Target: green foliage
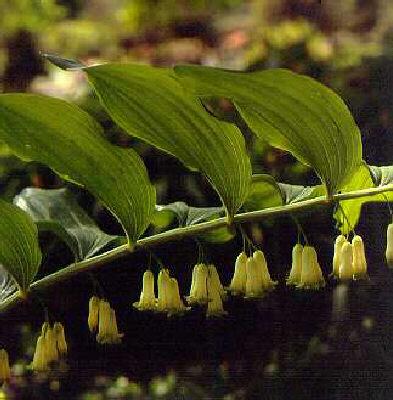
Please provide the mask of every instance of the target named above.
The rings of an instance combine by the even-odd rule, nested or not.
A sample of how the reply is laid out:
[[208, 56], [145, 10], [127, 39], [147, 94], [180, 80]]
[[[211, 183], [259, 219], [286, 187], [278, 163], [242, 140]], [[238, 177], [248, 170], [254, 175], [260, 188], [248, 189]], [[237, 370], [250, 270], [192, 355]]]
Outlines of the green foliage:
[[46, 231], [52, 231], [62, 239], [70, 248], [78, 261], [89, 258], [106, 249], [125, 243], [125, 238], [104, 233], [78, 204], [72, 196], [72, 194], [65, 189], [60, 189], [50, 190], [31, 188], [27, 188], [14, 198], [14, 204], [28, 213], [37, 225], [39, 230]]
[[29, 216], [17, 207], [4, 201], [0, 200], [0, 262], [8, 273], [10, 273], [22, 291], [26, 292], [30, 284], [38, 271], [41, 261], [41, 252], [38, 243], [38, 235], [37, 228]]
[[83, 185], [109, 208], [122, 224], [131, 242], [135, 241], [144, 231], [148, 225], [154, 209], [155, 191], [150, 183], [144, 166], [138, 155], [133, 150], [118, 148], [108, 143], [102, 136], [102, 129], [89, 115], [78, 108], [64, 101], [43, 96], [22, 94], [0, 94], [0, 140], [4, 141], [14, 153], [23, 159], [41, 162], [49, 166], [62, 176]]
[[180, 85], [172, 75], [171, 70], [138, 65], [105, 64], [84, 69], [108, 113], [125, 131], [179, 158], [186, 166], [199, 170], [205, 174], [219, 194], [230, 218], [242, 205], [248, 193], [251, 176], [250, 160], [246, 152], [244, 138], [235, 126], [215, 119], [206, 112], [198, 100]]
[[209, 67], [189, 66], [174, 67], [181, 83], [187, 88], [193, 90], [199, 97], [224, 97], [232, 100], [243, 118], [256, 135], [278, 148], [289, 151], [297, 158], [306, 164], [312, 166], [326, 187], [329, 195], [341, 188], [360, 164], [362, 159], [360, 133], [348, 109], [340, 98], [332, 91], [310, 78], [295, 74], [287, 70], [275, 69], [252, 73], [233, 72]]

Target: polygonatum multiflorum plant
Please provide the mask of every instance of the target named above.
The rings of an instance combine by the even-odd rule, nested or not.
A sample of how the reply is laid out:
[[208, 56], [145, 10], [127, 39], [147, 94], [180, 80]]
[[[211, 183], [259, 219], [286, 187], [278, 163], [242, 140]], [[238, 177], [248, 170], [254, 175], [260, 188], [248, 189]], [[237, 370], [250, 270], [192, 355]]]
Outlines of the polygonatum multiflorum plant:
[[[31, 94], [0, 94], [0, 140], [20, 159], [45, 164], [64, 179], [84, 187], [112, 213], [124, 228], [124, 238], [103, 233], [65, 189], [48, 190], [27, 188], [14, 198], [14, 205], [0, 201], [0, 261], [3, 279], [0, 309], [4, 310], [27, 297], [76, 274], [91, 270], [127, 254], [193, 235], [200, 240], [230, 240], [240, 225], [281, 214], [291, 214], [306, 209], [331, 205], [340, 231], [335, 244], [332, 264], [329, 268], [336, 279], [362, 279], [368, 274], [363, 241], [354, 231], [363, 203], [369, 201], [390, 201], [392, 197], [393, 166], [376, 167], [367, 165], [362, 158], [361, 134], [349, 110], [340, 97], [330, 89], [310, 78], [282, 69], [245, 73], [200, 66], [179, 66], [167, 68], [128, 64], [109, 64], [86, 66], [74, 61], [46, 55], [49, 60], [63, 69], [83, 71], [103, 106], [115, 123], [127, 133], [177, 158], [187, 167], [202, 174], [220, 196], [221, 206], [208, 208], [190, 207], [181, 202], [157, 206], [155, 189], [142, 160], [132, 148], [120, 148], [105, 139], [102, 128], [90, 115], [74, 104], [53, 97]], [[182, 315], [195, 305], [207, 307], [207, 316], [226, 315], [223, 305], [227, 295], [261, 299], [278, 284], [269, 273], [267, 262], [261, 249], [251, 248], [251, 253], [241, 252], [235, 262], [233, 279], [226, 288], [221, 282], [215, 267], [199, 260], [193, 271], [189, 297], [181, 298], [177, 281], [164, 266], [156, 278], [149, 269], [144, 273], [141, 295], [134, 299], [134, 307], [140, 311]], [[278, 182], [269, 174], [254, 175], [242, 132], [236, 125], [217, 118], [203, 106], [211, 98], [229, 99], [253, 134], [275, 147], [288, 152], [314, 170], [320, 181], [317, 186], [301, 186]], [[326, 284], [315, 247], [295, 240], [287, 284], [302, 289], [318, 289]], [[38, 234], [40, 229], [52, 230], [64, 240], [75, 256], [75, 263], [39, 280], [34, 280], [41, 262]], [[100, 343], [118, 343], [123, 335], [118, 332], [115, 312], [106, 299], [93, 296], [90, 304], [89, 327]], [[47, 321], [37, 346], [33, 369], [45, 369], [64, 352], [65, 338], [61, 323], [52, 328]], [[160, 220], [160, 233], [145, 237], [146, 228]], [[392, 263], [393, 231], [389, 225], [387, 259]], [[178, 219], [179, 227], [169, 229], [171, 221]], [[61, 334], [61, 339], [54, 339], [55, 332]]]

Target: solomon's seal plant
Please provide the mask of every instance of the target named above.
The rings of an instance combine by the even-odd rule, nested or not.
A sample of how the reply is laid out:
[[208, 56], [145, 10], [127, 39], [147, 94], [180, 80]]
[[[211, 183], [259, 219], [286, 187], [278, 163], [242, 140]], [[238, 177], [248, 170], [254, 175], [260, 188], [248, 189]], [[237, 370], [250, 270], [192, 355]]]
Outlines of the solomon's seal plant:
[[[347, 107], [338, 95], [313, 79], [282, 69], [243, 73], [201, 66], [178, 66], [164, 69], [141, 65], [109, 63], [90, 67], [54, 56], [46, 56], [63, 69], [83, 71], [108, 114], [126, 133], [177, 158], [187, 167], [202, 174], [217, 193], [221, 203], [218, 207], [195, 208], [180, 202], [163, 205], [156, 205], [156, 192], [142, 159], [132, 148], [121, 148], [112, 144], [104, 137], [102, 128], [93, 117], [74, 104], [47, 96], [16, 93], [0, 94], [0, 140], [20, 159], [45, 164], [63, 178], [86, 189], [109, 210], [122, 226], [124, 233], [121, 237], [104, 233], [65, 189], [49, 190], [26, 188], [11, 202], [0, 201], [0, 313], [76, 275], [93, 271], [122, 257], [131, 257], [134, 252], [151, 251], [155, 246], [193, 236], [198, 241], [230, 241], [244, 225], [285, 214], [291, 215], [320, 208], [331, 210], [338, 230], [330, 265], [319, 265], [316, 248], [299, 240], [287, 258], [291, 267], [286, 283], [297, 289], [319, 289], [326, 284], [323, 272], [333, 271], [332, 276], [340, 281], [367, 277], [367, 264], [363, 240], [354, 232], [362, 204], [368, 201], [390, 201], [393, 197], [393, 166], [369, 166], [363, 161], [360, 132]], [[265, 255], [250, 242], [233, 262], [234, 272], [231, 282], [222, 282], [217, 269], [201, 256], [192, 271], [189, 294], [183, 300], [178, 282], [163, 265], [156, 278], [149, 265], [142, 278], [142, 291], [134, 306], [137, 310], [182, 316], [187, 309], [184, 300], [191, 306], [205, 307], [207, 316], [225, 315], [224, 307], [227, 297], [240, 296], [261, 302], [278, 283], [270, 275]], [[216, 97], [229, 99], [253, 135], [278, 148], [288, 152], [314, 170], [319, 182], [314, 186], [301, 186], [278, 182], [269, 174], [253, 174], [243, 134], [237, 126], [217, 118], [203, 106], [204, 100]], [[118, 329], [115, 312], [107, 299], [92, 294], [88, 307], [87, 329], [94, 333], [99, 343], [110, 344], [120, 343], [123, 335]], [[48, 371], [68, 350], [63, 326], [57, 321], [53, 326], [46, 322], [38, 339], [32, 363], [33, 371]], [[61, 237], [75, 256], [75, 262], [36, 280], [42, 257], [37, 235], [40, 229], [50, 229]], [[0, 352], [0, 380], [9, 378], [8, 355], [3, 348]], [[393, 227], [390, 223], [387, 233], [386, 260], [393, 265]]]

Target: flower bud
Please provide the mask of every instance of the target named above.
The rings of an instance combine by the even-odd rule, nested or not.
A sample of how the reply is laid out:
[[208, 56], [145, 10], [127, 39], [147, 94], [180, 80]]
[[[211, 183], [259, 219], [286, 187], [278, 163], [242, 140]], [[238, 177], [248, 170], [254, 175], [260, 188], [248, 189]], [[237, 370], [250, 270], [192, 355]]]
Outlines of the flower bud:
[[156, 307], [156, 302], [154, 286], [154, 274], [149, 270], [145, 270], [143, 277], [143, 285], [141, 293], [139, 302], [133, 304], [137, 309], [142, 310], [154, 310]]
[[268, 270], [267, 263], [264, 254], [261, 250], [258, 250], [253, 253], [253, 257], [258, 267], [260, 277], [261, 275], [262, 289], [265, 290], [271, 290], [278, 283], [271, 279], [270, 274]]
[[5, 349], [1, 349], [0, 352], [0, 381], [4, 381], [9, 380], [11, 375], [10, 371], [9, 358], [7, 351]]
[[197, 264], [194, 268], [193, 274], [194, 278], [194, 284], [191, 284], [190, 296], [187, 298], [188, 304], [206, 304], [208, 300], [207, 289], [208, 267], [204, 264]]
[[305, 289], [318, 289], [326, 284], [320, 267], [317, 259], [317, 255], [314, 247], [306, 245], [303, 249], [302, 258], [301, 278], [298, 287]]
[[387, 238], [386, 255], [386, 259], [389, 267], [393, 267], [393, 223], [392, 223], [388, 225], [387, 232]]
[[339, 275], [339, 269], [341, 261], [341, 254], [343, 245], [346, 241], [346, 237], [342, 235], [338, 235], [336, 239], [334, 247], [333, 266], [333, 270], [332, 272], [333, 276], [337, 277], [338, 279]]
[[210, 274], [207, 280], [207, 290], [209, 298], [206, 315], [207, 317], [220, 316], [227, 314], [223, 307], [222, 298], [220, 294], [220, 288], [214, 280]]
[[339, 268], [339, 279], [342, 280], [348, 280], [353, 278], [353, 252], [352, 245], [348, 242], [347, 241], [343, 244], [341, 252], [341, 260]]
[[366, 260], [364, 244], [361, 237], [357, 235], [355, 235], [352, 240], [353, 258], [353, 273], [355, 278], [360, 279], [365, 277], [367, 273], [367, 262]]
[[247, 278], [246, 271], [247, 255], [243, 251], [237, 258], [235, 264], [235, 269], [233, 277], [230, 284], [229, 289], [232, 293], [237, 294], [245, 294], [246, 290], [246, 282]]
[[301, 281], [302, 264], [302, 260], [303, 246], [299, 243], [298, 243], [293, 247], [292, 254], [292, 265], [290, 273], [286, 283], [288, 284], [286, 285], [298, 285]]
[[246, 264], [246, 273], [247, 277], [246, 284], [246, 290], [245, 297], [252, 298], [257, 298], [263, 296], [264, 291], [261, 272], [258, 266], [258, 264], [253, 257], [248, 257]]
[[67, 343], [65, 338], [65, 334], [63, 325], [59, 322], [55, 322], [53, 329], [53, 331], [55, 335], [57, 346], [58, 352], [62, 355], [66, 354], [68, 350]]
[[90, 298], [89, 303], [89, 307], [88, 324], [90, 332], [95, 332], [98, 328], [99, 308], [100, 300], [98, 297], [94, 296]]

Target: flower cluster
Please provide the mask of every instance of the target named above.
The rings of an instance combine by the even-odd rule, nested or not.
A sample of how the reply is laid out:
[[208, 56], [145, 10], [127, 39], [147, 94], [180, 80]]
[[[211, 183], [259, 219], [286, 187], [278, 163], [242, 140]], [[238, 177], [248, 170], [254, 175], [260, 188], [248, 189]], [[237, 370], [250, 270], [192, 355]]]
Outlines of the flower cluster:
[[10, 379], [10, 372], [9, 357], [7, 351], [4, 349], [0, 349], [0, 382], [3, 382]]
[[171, 277], [168, 269], [163, 268], [159, 273], [157, 279], [157, 286], [158, 298], [155, 297], [155, 289], [154, 274], [149, 270], [145, 271], [143, 278], [143, 283], [139, 301], [133, 304], [134, 307], [140, 310], [161, 312], [169, 315], [181, 313], [187, 309], [184, 304], [180, 296], [179, 288], [177, 280], [175, 278]]
[[287, 285], [293, 285], [299, 288], [306, 289], [318, 289], [326, 284], [318, 260], [315, 248], [307, 245], [303, 247], [302, 245], [298, 243], [294, 247], [292, 251], [292, 265], [289, 276], [287, 280]]
[[48, 322], [44, 322], [41, 331], [41, 335], [38, 337], [36, 347], [31, 366], [34, 371], [48, 371], [53, 363], [57, 362], [63, 356], [67, 353], [67, 345], [63, 325], [59, 322], [54, 323], [53, 328]]
[[367, 276], [367, 265], [363, 240], [359, 235], [354, 235], [351, 244], [343, 235], [339, 235], [336, 239], [334, 247], [333, 266], [333, 270], [332, 272], [333, 276], [341, 280], [361, 279]]
[[89, 328], [92, 333], [98, 331], [96, 338], [97, 342], [101, 344], [115, 344], [120, 343], [123, 336], [123, 334], [119, 333], [117, 323], [115, 310], [111, 308], [110, 303], [93, 295], [89, 301], [89, 307], [88, 324]]
[[252, 257], [248, 257], [243, 251], [237, 258], [235, 264], [235, 271], [229, 287], [229, 291], [236, 295], [242, 295], [248, 298], [259, 298], [264, 296], [268, 292], [273, 289], [277, 283], [271, 279], [264, 253], [260, 250], [258, 250], [253, 253]]

